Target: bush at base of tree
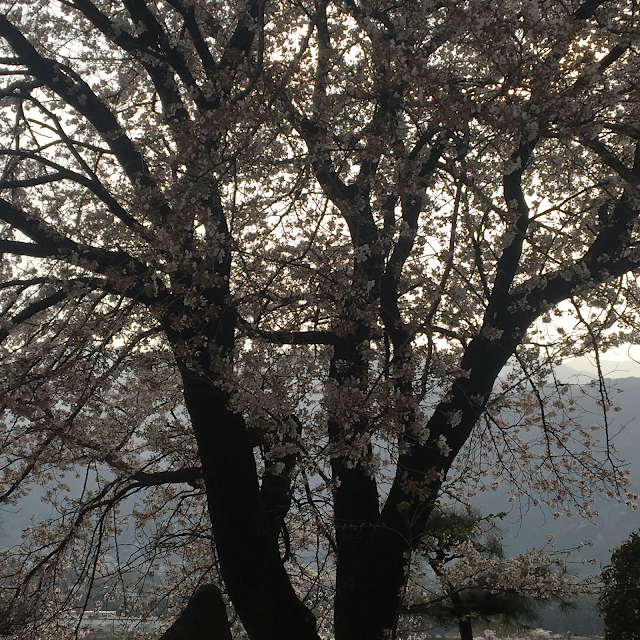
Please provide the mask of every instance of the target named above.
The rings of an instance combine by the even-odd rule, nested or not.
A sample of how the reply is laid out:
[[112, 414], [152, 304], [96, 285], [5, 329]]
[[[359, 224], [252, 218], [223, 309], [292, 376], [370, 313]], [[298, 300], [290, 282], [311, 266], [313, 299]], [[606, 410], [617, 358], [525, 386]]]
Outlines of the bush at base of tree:
[[0, 601], [0, 637], [8, 637], [20, 631], [33, 617], [32, 612], [23, 604], [9, 603]]
[[603, 584], [598, 606], [604, 618], [606, 640], [640, 640], [640, 537], [639, 533], [633, 533], [629, 540], [613, 551], [610, 565], [604, 568], [602, 575]]

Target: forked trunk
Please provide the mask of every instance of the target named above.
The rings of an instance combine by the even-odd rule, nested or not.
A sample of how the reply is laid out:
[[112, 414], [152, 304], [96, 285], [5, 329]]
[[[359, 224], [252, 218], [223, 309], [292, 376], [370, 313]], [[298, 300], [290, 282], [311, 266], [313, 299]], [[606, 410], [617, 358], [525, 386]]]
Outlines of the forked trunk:
[[228, 397], [210, 383], [185, 375], [185, 401], [189, 411], [199, 448], [213, 533], [223, 579], [232, 602], [251, 640], [319, 640], [315, 627], [315, 617], [301, 602], [291, 584], [280, 557], [277, 538], [271, 536], [265, 523], [252, 447], [242, 417], [228, 409]]

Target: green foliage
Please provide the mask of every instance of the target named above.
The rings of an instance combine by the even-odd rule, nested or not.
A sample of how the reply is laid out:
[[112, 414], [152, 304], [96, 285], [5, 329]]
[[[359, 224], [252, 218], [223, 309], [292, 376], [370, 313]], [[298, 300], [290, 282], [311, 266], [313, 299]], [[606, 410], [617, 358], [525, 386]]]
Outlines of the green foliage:
[[529, 596], [513, 591], [498, 593], [484, 589], [480, 584], [478, 588], [461, 591], [452, 599], [450, 594], [448, 599], [437, 602], [423, 604], [412, 608], [412, 613], [420, 613], [435, 622], [437, 626], [448, 627], [458, 624], [461, 619], [466, 619], [487, 622], [498, 621], [509, 627], [522, 628], [528, 628], [530, 624], [539, 621], [538, 609], [539, 605], [537, 600]]
[[603, 584], [598, 606], [604, 618], [606, 640], [640, 640], [640, 537], [639, 533], [633, 533], [629, 540], [613, 551], [610, 565], [606, 566], [602, 573], [602, 580]]
[[[499, 622], [508, 629], [521, 629], [539, 621], [539, 608], [553, 601], [564, 607], [571, 607], [569, 601], [557, 593], [551, 592], [540, 595], [530, 588], [506, 587], [496, 584], [495, 575], [504, 559], [500, 531], [493, 521], [504, 514], [482, 516], [476, 511], [461, 511], [445, 508], [434, 510], [429, 522], [429, 532], [424, 538], [420, 554], [436, 576], [439, 584], [439, 593], [431, 589], [431, 597], [426, 601], [411, 605], [406, 612], [410, 616], [421, 616], [441, 627], [458, 626], [462, 639], [473, 638], [472, 622]], [[477, 557], [477, 573], [461, 582], [451, 580], [451, 575], [447, 569], [463, 558], [470, 544]], [[538, 565], [534, 567], [523, 563], [522, 571], [532, 573], [532, 578], [541, 577], [554, 569], [554, 565]]]
[[429, 529], [423, 538], [422, 553], [437, 562], [447, 562], [456, 557], [455, 548], [464, 541], [471, 541], [475, 549], [479, 551], [488, 557], [500, 558], [504, 557], [501, 541], [502, 537], [500, 530], [495, 524], [495, 518], [502, 519], [506, 514], [502, 513], [483, 516], [476, 510], [468, 510], [462, 511], [450, 508], [441, 508], [434, 508], [429, 520]]

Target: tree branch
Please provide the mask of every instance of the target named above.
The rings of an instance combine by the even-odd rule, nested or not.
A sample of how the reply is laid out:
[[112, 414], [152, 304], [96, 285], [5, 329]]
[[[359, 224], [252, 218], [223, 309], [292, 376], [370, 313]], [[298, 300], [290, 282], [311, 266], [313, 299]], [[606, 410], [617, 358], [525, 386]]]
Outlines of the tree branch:
[[[77, 9], [100, 31], [112, 42], [126, 51], [138, 60], [148, 73], [158, 93], [168, 122], [183, 122], [189, 119], [188, 113], [182, 101], [180, 92], [164, 57], [159, 55], [155, 50], [153, 42], [143, 36], [135, 37], [113, 24], [106, 15], [99, 11], [95, 5], [88, 0], [73, 0], [69, 5]], [[153, 57], [153, 61], [149, 62], [148, 57]]]
[[129, 228], [149, 242], [155, 241], [153, 235], [119, 204], [94, 174], [90, 178], [65, 168], [58, 164], [33, 152], [10, 149], [1, 149], [0, 156], [6, 155], [20, 158], [31, 159], [55, 170], [55, 174], [46, 174], [37, 178], [21, 180], [8, 180], [0, 181], [0, 190], [32, 186], [64, 179], [68, 179], [85, 187], [100, 199], [107, 207], [109, 211]]
[[631, 185], [636, 187], [640, 186], [640, 176], [634, 170], [630, 169], [603, 143], [599, 140], [589, 138], [583, 135], [582, 142], [596, 153], [603, 163], [612, 169], [621, 177]]
[[593, 16], [594, 12], [602, 5], [609, 0], [585, 0], [578, 8], [573, 14], [573, 18], [577, 20], [586, 20]]
[[[112, 278], [116, 276], [122, 279], [123, 283], [119, 288], [115, 279], [112, 284], [113, 289], [129, 295], [136, 295], [142, 302], [151, 303], [143, 282], [145, 276], [152, 276], [153, 272], [149, 267], [122, 250], [110, 251], [87, 245], [82, 245], [68, 238], [43, 221], [31, 218], [0, 197], [0, 219], [9, 224], [29, 237], [35, 244], [11, 241], [0, 241], [0, 249], [21, 255], [28, 255], [36, 257], [52, 257], [74, 264], [79, 264], [90, 270]], [[127, 277], [132, 275], [136, 277], [132, 282]], [[167, 294], [166, 290], [161, 286], [162, 293]]]
[[[144, 28], [137, 39], [150, 50], [159, 49], [164, 55], [166, 60], [175, 70], [188, 91], [193, 95], [194, 103], [203, 111], [207, 110], [211, 105], [204, 95], [187, 64], [186, 60], [178, 49], [172, 46], [165, 31], [143, 0], [123, 0], [125, 6], [130, 14], [134, 23], [142, 24]], [[174, 82], [167, 73], [167, 87], [176, 97], [171, 99], [179, 100], [179, 104], [182, 104], [177, 86], [171, 86]], [[187, 118], [186, 112], [183, 118]]]
[[273, 331], [263, 330], [251, 324], [238, 315], [238, 321], [240, 325], [248, 335], [260, 338], [272, 344], [309, 345], [318, 345], [322, 344], [327, 345], [334, 344], [336, 337], [334, 333], [329, 331]]
[[147, 165], [142, 155], [122, 129], [113, 114], [95, 94], [84, 80], [58, 63], [39, 54], [16, 27], [11, 24], [4, 15], [0, 15], [0, 35], [8, 42], [22, 62], [29, 70], [31, 74], [57, 94], [68, 104], [85, 117], [97, 130], [114, 153], [124, 171], [134, 186], [140, 186], [150, 189], [151, 193], [149, 200], [151, 207], [165, 219], [170, 215], [171, 211], [158, 192]]
[[135, 482], [134, 487], [144, 487], [159, 486], [165, 484], [170, 484], [183, 483], [191, 485], [195, 488], [199, 488], [198, 483], [202, 478], [202, 470], [198, 467], [190, 467], [176, 470], [172, 470], [157, 472], [152, 472], [138, 471], [131, 476], [131, 480]]

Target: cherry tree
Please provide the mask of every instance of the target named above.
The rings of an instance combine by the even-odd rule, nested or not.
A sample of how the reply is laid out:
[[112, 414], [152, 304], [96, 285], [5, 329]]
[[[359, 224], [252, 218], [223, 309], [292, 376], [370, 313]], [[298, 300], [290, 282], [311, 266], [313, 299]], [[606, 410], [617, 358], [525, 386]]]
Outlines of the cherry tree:
[[[632, 501], [612, 443], [612, 400], [602, 375], [584, 390], [554, 378], [554, 366], [571, 355], [599, 352], [637, 339], [640, 254], [637, 229], [640, 156], [638, 9], [631, 0], [411, 0], [1, 0], [0, 167], [2, 500], [16, 503], [35, 483], [46, 486], [53, 515], [26, 532], [25, 543], [2, 558], [4, 601], [28, 602], [38, 610], [38, 635], [72, 633], [100, 579], [123, 594], [171, 598], [179, 609], [203, 582], [218, 584], [230, 606], [231, 624], [253, 640], [325, 638], [371, 640], [395, 635], [415, 554], [429, 530], [429, 515], [443, 496], [465, 501], [474, 492], [507, 480], [513, 497], [546, 503], [556, 512], [591, 514], [597, 490]], [[594, 395], [604, 411], [592, 427], [583, 414], [583, 394]], [[137, 523], [139, 542], [132, 552], [119, 543], [131, 518]], [[79, 493], [64, 489], [65, 475], [81, 477]], [[121, 505], [133, 495], [138, 501], [129, 517]]]

